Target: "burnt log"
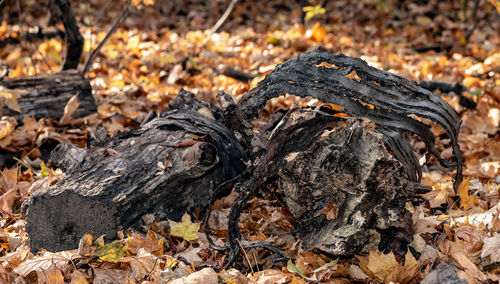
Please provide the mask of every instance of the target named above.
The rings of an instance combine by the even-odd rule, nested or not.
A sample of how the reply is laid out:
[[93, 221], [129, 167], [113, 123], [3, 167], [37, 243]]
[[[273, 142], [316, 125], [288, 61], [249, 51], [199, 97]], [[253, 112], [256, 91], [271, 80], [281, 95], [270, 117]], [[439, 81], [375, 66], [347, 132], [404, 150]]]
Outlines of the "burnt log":
[[409, 179], [404, 168], [388, 150], [384, 142], [384, 136], [377, 132], [374, 124], [365, 119], [351, 119], [340, 125], [339, 119], [314, 111], [297, 110], [283, 120], [280, 130], [269, 142], [269, 149], [273, 149], [273, 156], [267, 159], [272, 161], [268, 170], [275, 171], [278, 182], [277, 190], [296, 222], [296, 228], [301, 236], [303, 250], [316, 249], [335, 256], [348, 256], [359, 252], [368, 246], [391, 250], [401, 255], [405, 255], [408, 244], [412, 241], [413, 231], [410, 214], [405, 208], [406, 201], [414, 197], [413, 184]]
[[[112, 238], [117, 230], [139, 226], [142, 214], [153, 213], [159, 219], [179, 219], [184, 213], [207, 209], [217, 196], [231, 190], [238, 193], [229, 215], [227, 245], [217, 248], [208, 236], [212, 247], [229, 251], [228, 266], [237, 258], [242, 246], [271, 248], [269, 244], [241, 242], [238, 220], [247, 203], [257, 190], [278, 183], [277, 191], [295, 219], [304, 250], [318, 249], [333, 255], [347, 256], [358, 252], [371, 245], [403, 255], [413, 234], [410, 215], [405, 208], [405, 203], [412, 198], [419, 187], [421, 167], [409, 143], [402, 134], [406, 132], [421, 138], [427, 146], [428, 155], [435, 155], [443, 166], [457, 168], [456, 187], [460, 182], [462, 157], [457, 141], [461, 121], [454, 110], [441, 99], [412, 81], [371, 67], [362, 60], [320, 50], [314, 50], [281, 64], [236, 104], [228, 93], [221, 92], [217, 95], [222, 109], [197, 100], [193, 95], [182, 90], [171, 106], [171, 110], [156, 117], [152, 114], [139, 128], [111, 139], [98, 133], [92, 147], [86, 150], [63, 144], [53, 155], [54, 162], [65, 170], [69, 177], [45, 192], [36, 193], [24, 206], [27, 217], [27, 229], [33, 251], [42, 248], [53, 250], [74, 248], [80, 236], [86, 233], [105, 234]], [[327, 103], [314, 109], [295, 108], [275, 113], [263, 127], [256, 129], [251, 124], [268, 99], [287, 94], [316, 97]], [[434, 146], [435, 138], [427, 125], [416, 117], [427, 118], [441, 126], [449, 136], [455, 156], [454, 162], [442, 159]], [[342, 117], [331, 115], [337, 114], [328, 103], [344, 106]]]
[[57, 73], [10, 78], [0, 81], [0, 85], [8, 89], [20, 91], [21, 96], [18, 102], [21, 112], [18, 112], [4, 107], [3, 111], [3, 115], [14, 117], [20, 122], [25, 115], [34, 117], [35, 119], [46, 118], [51, 118], [57, 120], [64, 116], [64, 109], [66, 104], [70, 98], [77, 94], [79, 106], [74, 116], [76, 118], [87, 116], [96, 112], [97, 108], [92, 92], [89, 80], [83, 78], [79, 72], [75, 70], [68, 70]]
[[246, 154], [231, 131], [218, 122], [207, 117], [192, 109], [184, 108], [171, 110], [143, 124], [139, 128], [111, 139], [101, 137], [91, 149], [82, 149], [69, 144], [61, 145], [55, 152], [53, 156], [54, 163], [65, 169], [67, 176], [62, 182], [46, 191], [35, 194], [24, 207], [27, 221], [26, 229], [30, 238], [31, 249], [35, 251], [42, 248], [53, 251], [75, 248], [83, 234], [92, 233], [97, 236], [106, 235], [108, 239], [116, 238], [116, 231], [136, 226], [144, 214], [150, 213], [155, 214], [156, 218], [179, 220], [185, 212], [193, 212], [198, 209], [206, 209], [215, 184], [233, 178], [245, 169]]

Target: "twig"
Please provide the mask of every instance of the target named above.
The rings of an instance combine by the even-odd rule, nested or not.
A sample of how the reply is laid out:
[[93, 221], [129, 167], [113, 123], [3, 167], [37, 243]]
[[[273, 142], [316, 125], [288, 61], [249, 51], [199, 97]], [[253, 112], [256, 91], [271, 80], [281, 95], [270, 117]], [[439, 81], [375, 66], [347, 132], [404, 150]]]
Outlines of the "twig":
[[210, 35], [212, 35], [214, 33], [222, 26], [229, 16], [238, 0], [231, 0], [231, 1], [228, 7], [224, 13], [214, 26], [212, 28], [210, 31]]
[[[109, 38], [115, 31], [118, 27], [131, 13], [132, 0], [128, 0], [128, 1], [125, 7], [116, 21], [107, 33], [103, 39], [98, 45], [91, 53], [84, 67], [82, 72], [82, 76], [84, 76], [88, 72], [91, 65], [96, 58], [99, 52]], [[142, 1], [138, 4], [138, 5], [142, 5]]]
[[240, 241], [241, 240], [236, 239], [236, 240], [238, 243], [238, 244], [242, 250], [245, 258], [251, 270], [252, 274], [254, 273], [252, 265], [248, 256], [245, 249], [242, 245]]
[[472, 34], [475, 30], [477, 27], [479, 23], [479, 20], [477, 16], [478, 9], [480, 1], [481, 0], [475, 0], [472, 15], [473, 25], [466, 33], [464, 37], [465, 41], [467, 42]]

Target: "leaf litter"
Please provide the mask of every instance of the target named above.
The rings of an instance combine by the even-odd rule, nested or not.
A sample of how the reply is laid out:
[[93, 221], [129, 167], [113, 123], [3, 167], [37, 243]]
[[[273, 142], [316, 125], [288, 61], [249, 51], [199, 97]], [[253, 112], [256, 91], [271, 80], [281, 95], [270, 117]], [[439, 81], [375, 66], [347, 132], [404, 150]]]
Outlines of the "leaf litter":
[[[384, 282], [417, 283], [440, 263], [451, 263], [460, 277], [472, 283], [499, 279], [500, 269], [500, 206], [499, 202], [500, 166], [500, 75], [499, 23], [493, 20], [500, 6], [496, 0], [480, 3], [479, 18], [490, 25], [480, 24], [467, 42], [462, 41], [465, 30], [470, 26], [472, 7], [460, 7], [456, 4], [439, 1], [399, 6], [393, 2], [365, 1], [352, 5], [337, 1], [329, 1], [327, 7], [309, 6], [306, 26], [300, 25], [300, 6], [280, 10], [281, 1], [276, 0], [254, 5], [250, 1], [238, 4], [221, 32], [210, 35], [206, 31], [224, 10], [222, 6], [208, 12], [202, 1], [194, 1], [189, 7], [189, 21], [185, 21], [185, 7], [156, 3], [128, 19], [117, 31], [101, 51], [101, 57], [91, 67], [89, 74], [99, 109], [98, 115], [85, 121], [74, 120], [72, 113], [76, 107], [73, 101], [68, 103], [64, 119], [59, 122], [44, 119], [37, 121], [27, 116], [20, 124], [4, 116], [0, 121], [0, 148], [3, 153], [21, 153], [23, 163], [3, 168], [0, 178], [0, 208], [2, 212], [0, 239], [0, 280], [12, 283], [15, 279], [83, 283], [105, 281], [162, 283], [178, 279], [195, 278], [204, 266], [221, 267], [226, 255], [209, 249], [209, 244], [189, 215], [179, 223], [154, 220], [145, 225], [144, 232], [122, 232], [120, 240], [106, 244], [85, 235], [75, 251], [30, 253], [27, 244], [20, 204], [37, 190], [41, 190], [63, 179], [59, 172], [43, 165], [45, 147], [52, 140], [85, 145], [87, 135], [92, 134], [102, 119], [117, 113], [142, 121], [150, 110], [164, 111], [182, 86], [204, 100], [214, 101], [213, 94], [223, 89], [238, 99], [252, 88], [279, 64], [318, 45], [363, 59], [373, 66], [415, 80], [436, 80], [462, 84], [469, 90], [464, 95], [478, 103], [476, 109], [467, 109], [459, 104], [458, 98], [436, 92], [460, 114], [462, 124], [458, 141], [464, 156], [464, 179], [455, 194], [452, 174], [439, 168], [436, 159], [431, 157], [422, 175], [422, 182], [433, 189], [410, 206], [416, 234], [405, 259], [372, 249], [351, 259], [338, 260], [324, 255], [300, 251], [300, 242], [293, 233], [293, 220], [277, 199], [271, 196], [260, 196], [253, 199], [239, 221], [244, 239], [268, 241], [285, 249], [289, 256], [287, 261], [273, 262], [265, 251], [253, 249], [247, 251], [248, 258], [237, 268], [218, 272], [220, 277], [229, 283], [302, 283], [306, 280], [343, 283], [355, 280]], [[33, 54], [35, 43], [0, 47], [0, 57], [10, 70], [9, 77], [51, 72], [59, 67], [63, 41], [57, 38], [38, 42]], [[96, 25], [81, 28], [87, 54], [105, 34], [106, 25], [113, 22], [113, 13], [105, 13], [97, 24], [95, 11], [106, 5], [104, 0], [72, 1], [77, 16]], [[23, 10], [23, 27], [15, 21], [4, 20], [0, 28], [0, 41], [19, 37], [19, 30], [45, 25], [39, 4], [34, 3]], [[227, 238], [225, 219], [232, 198], [228, 197], [217, 201], [211, 214], [220, 215], [215, 227], [216, 244]], [[293, 104], [308, 105], [315, 101], [286, 96], [268, 101], [263, 112], [269, 114]], [[438, 150], [445, 159], [452, 157], [450, 142], [442, 129], [432, 128]], [[132, 122], [122, 117], [114, 117], [101, 123], [112, 135], [134, 126]], [[232, 67], [256, 76], [247, 83], [225, 76], [219, 67]], [[19, 93], [1, 90], [1, 106], [17, 110]], [[331, 217], [338, 213], [326, 205], [324, 214]], [[425, 145], [416, 143], [414, 147], [424, 153]], [[419, 52], [425, 47], [434, 47], [434, 51]], [[159, 16], [167, 10], [169, 16]], [[248, 14], [260, 15], [249, 19]]]

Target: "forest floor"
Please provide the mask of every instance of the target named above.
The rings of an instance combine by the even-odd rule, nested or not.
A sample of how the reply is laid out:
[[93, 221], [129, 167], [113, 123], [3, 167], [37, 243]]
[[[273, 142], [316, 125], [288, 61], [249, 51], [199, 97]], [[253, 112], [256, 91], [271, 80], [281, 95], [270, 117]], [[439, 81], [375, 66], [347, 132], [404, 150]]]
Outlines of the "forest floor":
[[[477, 27], [467, 39], [465, 35], [474, 24], [473, 1], [390, 1], [374, 0], [352, 1], [328, 1], [324, 14], [319, 13], [301, 25], [301, 9], [298, 1], [273, 0], [267, 1], [243, 0], [238, 2], [225, 24], [215, 33], [208, 32], [225, 10], [229, 1], [175, 1], [159, 0], [127, 18], [103, 47], [88, 73], [98, 106], [98, 114], [63, 125], [50, 119], [25, 118], [22, 125], [7, 127], [9, 120], [0, 120], [0, 150], [21, 152], [32, 169], [20, 165], [0, 172], [0, 283], [48, 282], [59, 283], [163, 283], [180, 277], [214, 279], [214, 270], [202, 268], [215, 267], [219, 281], [230, 283], [299, 283], [314, 281], [329, 283], [372, 282], [417, 283], [440, 263], [450, 263], [461, 277], [472, 283], [498, 283], [500, 276], [500, 1], [479, 1]], [[84, 146], [88, 136], [100, 124], [113, 135], [136, 126], [135, 122], [120, 115], [104, 120], [117, 112], [141, 122], [151, 110], [163, 112], [182, 87], [203, 100], [215, 103], [215, 95], [220, 89], [230, 93], [236, 101], [277, 65], [319, 45], [329, 50], [364, 59], [372, 66], [415, 80], [432, 80], [462, 84], [469, 90], [463, 94], [478, 103], [475, 109], [463, 107], [455, 94], [437, 93], [461, 115], [462, 125], [459, 142], [465, 158], [464, 181], [456, 194], [453, 189], [453, 172], [447, 172], [434, 161], [424, 168], [423, 183], [432, 187], [432, 191], [422, 196], [425, 201], [419, 204], [408, 203], [407, 207], [413, 215], [415, 235], [405, 258], [377, 251], [368, 251], [350, 258], [338, 259], [318, 253], [300, 251], [300, 237], [293, 232], [294, 220], [273, 193], [263, 192], [251, 200], [239, 222], [245, 240], [267, 240], [285, 250], [291, 261], [272, 263], [267, 250], [248, 249], [232, 269], [223, 270], [226, 253], [211, 250], [197, 220], [184, 219], [180, 223], [143, 218], [147, 224], [141, 232], [124, 231], [117, 242], [106, 244], [97, 237], [84, 236], [74, 251], [30, 253], [20, 206], [30, 195], [60, 180], [63, 173], [45, 166], [43, 153], [39, 149], [47, 139], [72, 142]], [[39, 41], [0, 45], [0, 59], [10, 70], [9, 77], [58, 72], [64, 51], [64, 41], [58, 37]], [[83, 62], [102, 39], [125, 5], [124, 1], [89, 0], [71, 2], [85, 40]], [[32, 0], [26, 0], [17, 5], [4, 7], [0, 29], [0, 43], [43, 27], [47, 31], [55, 28], [46, 25], [50, 16], [47, 6]], [[217, 200], [213, 208], [210, 226], [220, 243], [227, 235], [227, 218], [234, 195]], [[264, 112], [270, 114], [281, 108], [288, 108], [295, 102], [307, 105], [312, 101], [286, 96], [268, 102]], [[245, 83], [223, 75], [228, 66], [255, 75], [253, 79]], [[448, 139], [440, 139], [436, 145], [446, 159], [452, 157]], [[416, 141], [412, 144], [417, 151], [423, 151], [423, 143]], [[436, 137], [442, 136], [443, 130], [437, 126], [432, 128]], [[183, 226], [179, 235], [171, 233]]]

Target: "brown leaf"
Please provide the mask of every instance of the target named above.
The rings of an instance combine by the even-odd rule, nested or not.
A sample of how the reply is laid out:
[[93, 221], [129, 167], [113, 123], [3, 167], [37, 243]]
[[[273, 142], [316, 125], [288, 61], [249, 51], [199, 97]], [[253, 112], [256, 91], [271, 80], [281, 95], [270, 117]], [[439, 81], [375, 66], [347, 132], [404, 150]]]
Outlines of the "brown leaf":
[[467, 275], [471, 276], [478, 281], [482, 281], [487, 279], [487, 276], [464, 254], [463, 246], [462, 242], [458, 240], [458, 241], [450, 244], [450, 249], [449, 254], [452, 259], [463, 269], [464, 269]]
[[10, 215], [12, 215], [12, 209], [15, 203], [18, 201], [20, 197], [18, 193], [18, 187], [14, 187], [6, 192], [1, 196], [0, 197], [0, 212]]
[[14, 130], [17, 125], [17, 121], [13, 118], [11, 117], [5, 116], [1, 118], [0, 123], [0, 140], [11, 134]]
[[395, 258], [394, 254], [391, 251], [388, 255], [381, 252], [374, 251], [370, 251], [367, 259], [363, 257], [359, 257], [361, 269], [366, 273], [377, 279], [378, 281], [383, 282], [384, 280], [390, 273], [393, 269], [398, 267], [399, 265]]
[[62, 273], [60, 269], [55, 265], [51, 265], [48, 270], [37, 271], [38, 278], [38, 282], [41, 283], [60, 284], [64, 284], [64, 278]]
[[65, 108], [64, 109], [64, 114], [62, 118], [59, 120], [60, 124], [65, 125], [70, 123], [73, 119], [74, 115], [76, 112], [79, 106], [78, 99], [78, 93], [70, 98], [66, 104]]
[[89, 256], [91, 253], [92, 244], [93, 240], [93, 235], [91, 234], [84, 234], [84, 235], [80, 240], [78, 250], [78, 254], [83, 257], [85, 256]]
[[13, 90], [0, 86], [0, 114], [2, 113], [3, 109], [4, 105], [5, 106], [12, 110], [20, 113], [21, 111], [18, 101], [21, 97], [21, 95], [26, 94], [27, 92], [23, 90], [17, 89], [18, 90]]

